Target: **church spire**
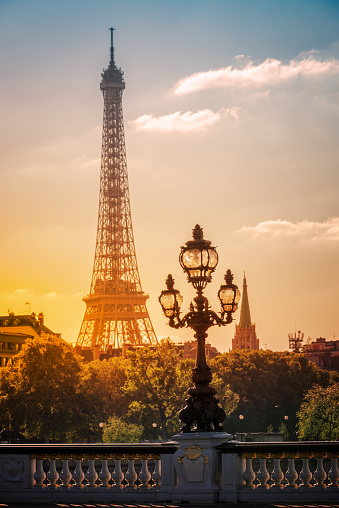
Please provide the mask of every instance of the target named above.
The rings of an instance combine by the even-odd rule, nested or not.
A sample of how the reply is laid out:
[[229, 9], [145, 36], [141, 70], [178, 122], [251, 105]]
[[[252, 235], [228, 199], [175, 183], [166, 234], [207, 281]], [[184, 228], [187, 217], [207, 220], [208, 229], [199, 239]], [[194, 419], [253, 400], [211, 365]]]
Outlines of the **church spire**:
[[238, 325], [235, 325], [235, 334], [232, 340], [232, 350], [238, 349], [242, 349], [259, 350], [259, 340], [256, 335], [255, 324], [251, 322], [250, 310], [248, 297], [246, 276], [244, 271], [243, 287], [240, 316], [240, 320]]
[[246, 277], [244, 271], [243, 287], [242, 298], [241, 309], [239, 326], [243, 327], [247, 327], [251, 326], [251, 320], [249, 302], [248, 298], [247, 285]]

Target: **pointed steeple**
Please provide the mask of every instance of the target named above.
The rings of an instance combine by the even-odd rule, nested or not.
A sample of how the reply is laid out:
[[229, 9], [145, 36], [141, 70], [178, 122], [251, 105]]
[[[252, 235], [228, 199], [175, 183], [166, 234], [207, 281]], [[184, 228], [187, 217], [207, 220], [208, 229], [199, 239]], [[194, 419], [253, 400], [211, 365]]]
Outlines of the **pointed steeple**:
[[244, 271], [243, 288], [241, 305], [240, 318], [239, 325], [235, 324], [235, 334], [232, 340], [232, 350], [240, 349], [259, 350], [259, 340], [256, 335], [256, 325], [251, 322], [251, 318], [250, 311], [247, 288], [247, 284], [246, 277]]
[[239, 326], [242, 327], [247, 327], [251, 326], [251, 320], [249, 304], [247, 288], [247, 283], [245, 273], [244, 271], [243, 288], [242, 296], [241, 309]]

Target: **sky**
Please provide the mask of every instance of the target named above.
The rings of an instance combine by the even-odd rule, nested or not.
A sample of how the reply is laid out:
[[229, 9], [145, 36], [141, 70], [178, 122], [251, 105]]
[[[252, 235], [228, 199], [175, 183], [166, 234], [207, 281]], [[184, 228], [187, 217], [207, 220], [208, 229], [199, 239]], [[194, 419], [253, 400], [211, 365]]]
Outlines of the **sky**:
[[[168, 326], [157, 299], [170, 272], [184, 298], [182, 310], [187, 311], [194, 293], [178, 263], [179, 248], [192, 237], [192, 230], [198, 222], [219, 253], [219, 264], [206, 293], [214, 310], [219, 311], [217, 292], [228, 267], [241, 290], [245, 270], [251, 314], [262, 349], [288, 350], [288, 334], [301, 330], [307, 338], [338, 338], [339, 238], [339, 1], [285, 0], [0, 0], [0, 207], [1, 229], [0, 270], [0, 315], [44, 311], [46, 325], [70, 342], [75, 343], [86, 307], [82, 299], [89, 291], [94, 258], [98, 207], [103, 101], [99, 86], [101, 70], [109, 64], [110, 26], [114, 27], [115, 62], [126, 73], [123, 106], [133, 228], [142, 288], [150, 296], [147, 306], [158, 338], [172, 336], [179, 340], [192, 340], [193, 332], [188, 329], [175, 331]], [[208, 341], [220, 351], [229, 351], [239, 311], [232, 325], [210, 328]]]

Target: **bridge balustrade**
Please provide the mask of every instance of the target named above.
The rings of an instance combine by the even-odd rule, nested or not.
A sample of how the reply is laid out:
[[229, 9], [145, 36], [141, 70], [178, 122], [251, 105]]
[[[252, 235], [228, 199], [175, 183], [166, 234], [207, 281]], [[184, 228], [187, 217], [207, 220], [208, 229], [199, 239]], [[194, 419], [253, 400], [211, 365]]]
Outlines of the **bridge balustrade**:
[[[206, 467], [206, 452], [195, 458], [197, 454], [187, 452], [191, 448], [185, 448], [185, 454], [180, 453], [180, 445], [175, 442], [132, 444], [58, 444], [42, 445], [0, 444], [0, 498], [2, 502], [122, 502], [129, 503], [184, 502], [207, 489], [212, 490], [211, 483], [206, 484], [202, 467]], [[206, 492], [216, 502], [287, 502], [339, 502], [339, 471], [338, 466], [339, 442], [244, 443], [229, 441], [215, 447], [213, 492]], [[182, 473], [194, 479], [180, 486]], [[198, 469], [202, 471], [201, 481], [195, 476]], [[198, 446], [193, 444], [192, 449], [195, 453]], [[180, 467], [186, 470], [180, 474]]]
[[222, 455], [222, 483], [219, 495], [219, 500], [225, 502], [312, 502], [320, 501], [339, 502], [339, 471], [338, 467], [339, 447], [339, 442], [290, 442], [268, 443], [250, 443], [228, 442], [217, 447]]

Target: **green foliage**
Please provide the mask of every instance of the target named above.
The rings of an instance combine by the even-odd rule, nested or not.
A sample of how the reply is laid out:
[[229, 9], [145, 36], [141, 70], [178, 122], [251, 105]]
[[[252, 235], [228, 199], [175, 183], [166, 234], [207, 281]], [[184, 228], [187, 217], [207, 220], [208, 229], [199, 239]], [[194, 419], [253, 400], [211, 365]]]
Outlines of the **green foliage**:
[[6, 419], [13, 438], [23, 435], [26, 440], [61, 441], [68, 442], [73, 427], [76, 421], [77, 405], [77, 389], [81, 368], [80, 359], [74, 352], [72, 346], [59, 338], [53, 336], [45, 338], [36, 338], [27, 340], [21, 351], [15, 358], [15, 365], [3, 368], [0, 372], [0, 407], [2, 414], [2, 418]]
[[[173, 343], [168, 339], [161, 341], [158, 347], [142, 347], [130, 352], [127, 360], [120, 358], [94, 362], [84, 365], [69, 344], [55, 337], [28, 340], [13, 365], [0, 369], [0, 404], [1, 424], [11, 430], [13, 439], [21, 434], [25, 440], [46, 441], [101, 441], [99, 422], [105, 422], [105, 430], [126, 427], [135, 437], [114, 437], [113, 429], [107, 438], [110, 441], [124, 440], [137, 441], [141, 439], [140, 428], [144, 428], [143, 439], [164, 439], [178, 432], [180, 423], [177, 414], [184, 405], [188, 387], [192, 385], [191, 376], [194, 361], [183, 358]], [[245, 416], [242, 425], [242, 432], [261, 432], [271, 427], [272, 431], [286, 430], [289, 437], [293, 437], [299, 411], [299, 438], [304, 439], [338, 439], [338, 374], [319, 369], [302, 355], [285, 352], [238, 350], [223, 354], [210, 362], [213, 374], [212, 384], [217, 390], [217, 396], [228, 417], [225, 429], [232, 433], [239, 431], [239, 413]], [[136, 430], [128, 429], [130, 423], [138, 425]], [[303, 399], [314, 385], [319, 385]]]
[[293, 437], [296, 423], [296, 413], [305, 394], [315, 383], [325, 387], [338, 375], [320, 369], [306, 359], [304, 355], [285, 352], [275, 352], [267, 350], [236, 350], [220, 355], [211, 362], [212, 371], [240, 397], [238, 411], [232, 414], [229, 424], [230, 428], [226, 429], [233, 433], [239, 431], [239, 414], [244, 414], [243, 427], [243, 432], [263, 432], [271, 425], [275, 431], [279, 431], [285, 415], [289, 417], [287, 424], [289, 437]]
[[129, 411], [131, 418], [142, 423], [149, 437], [152, 438], [152, 423], [158, 423], [157, 431], [161, 426], [161, 434], [163, 439], [167, 438], [168, 431], [174, 431], [178, 429], [176, 420], [178, 411], [183, 407], [187, 389], [191, 383], [190, 379], [193, 362], [182, 358], [177, 349], [169, 339], [165, 339], [156, 347], [143, 347], [129, 353], [129, 364], [127, 368], [127, 379], [124, 391], [130, 402]]
[[225, 384], [223, 380], [215, 374], [213, 374], [212, 382], [211, 384], [217, 391], [217, 397], [221, 406], [224, 410], [227, 416], [229, 416], [237, 409], [240, 398], [238, 394], [232, 391], [229, 384]]
[[144, 429], [143, 429], [142, 425], [138, 425], [133, 423], [127, 423], [121, 418], [113, 416], [109, 418], [103, 429], [103, 442], [108, 443], [136, 443], [141, 441], [142, 439]]
[[128, 402], [124, 396], [123, 391], [123, 387], [126, 381], [126, 369], [127, 361], [120, 357], [114, 357], [108, 360], [97, 360], [82, 366], [78, 389], [79, 398], [78, 403], [79, 409], [75, 437], [77, 440], [88, 441], [100, 441], [100, 432], [99, 423], [108, 421], [109, 417], [126, 415], [128, 408]]
[[302, 402], [298, 416], [299, 420], [298, 425], [298, 437], [302, 440], [339, 440], [339, 381], [324, 388], [318, 385], [309, 390]]

